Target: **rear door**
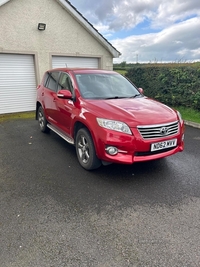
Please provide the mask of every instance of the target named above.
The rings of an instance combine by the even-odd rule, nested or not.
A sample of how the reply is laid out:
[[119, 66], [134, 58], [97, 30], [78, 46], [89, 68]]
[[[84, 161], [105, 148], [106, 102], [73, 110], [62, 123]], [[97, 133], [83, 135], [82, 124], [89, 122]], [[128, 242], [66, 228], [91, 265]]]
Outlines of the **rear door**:
[[[62, 130], [63, 131], [69, 135], [70, 135], [70, 131], [72, 122], [72, 118], [76, 108], [72, 99], [65, 99], [56, 97], [56, 103], [55, 101], [57, 111], [56, 114], [56, 120], [59, 126]], [[59, 78], [58, 87], [58, 91], [61, 87], [62, 90], [69, 90], [72, 94], [73, 97], [74, 95], [74, 90], [71, 79], [68, 73], [64, 72], [61, 72]]]

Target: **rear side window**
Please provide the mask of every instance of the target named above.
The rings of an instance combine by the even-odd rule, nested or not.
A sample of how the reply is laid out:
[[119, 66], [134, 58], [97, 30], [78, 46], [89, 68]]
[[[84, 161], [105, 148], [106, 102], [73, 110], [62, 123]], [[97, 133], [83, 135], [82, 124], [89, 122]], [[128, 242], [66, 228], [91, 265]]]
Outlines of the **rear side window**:
[[47, 73], [46, 74], [46, 75], [44, 79], [44, 86], [49, 89], [56, 92], [57, 91], [57, 87], [59, 76], [59, 72], [49, 72]]

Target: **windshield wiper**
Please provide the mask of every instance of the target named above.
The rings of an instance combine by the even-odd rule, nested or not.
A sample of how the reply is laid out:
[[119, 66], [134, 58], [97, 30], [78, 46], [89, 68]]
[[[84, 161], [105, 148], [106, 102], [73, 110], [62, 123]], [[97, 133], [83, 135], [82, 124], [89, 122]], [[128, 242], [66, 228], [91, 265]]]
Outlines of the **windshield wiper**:
[[110, 97], [103, 98], [105, 99], [116, 99], [127, 98], [124, 96], [120, 96], [122, 97], [118, 96], [114, 96]]
[[131, 98], [135, 98], [139, 96], [141, 96], [141, 94], [136, 94], [130, 97]]
[[139, 96], [141, 96], [141, 94], [136, 94], [132, 96], [117, 96], [107, 97], [103, 98], [107, 100], [108, 99], [117, 99], [130, 98], [135, 98]]

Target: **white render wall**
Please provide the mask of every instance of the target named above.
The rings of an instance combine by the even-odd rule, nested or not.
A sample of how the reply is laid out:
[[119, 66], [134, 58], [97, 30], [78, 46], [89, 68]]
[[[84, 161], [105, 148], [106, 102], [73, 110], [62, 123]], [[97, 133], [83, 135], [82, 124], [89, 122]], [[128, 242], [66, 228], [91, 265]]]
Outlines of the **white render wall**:
[[[100, 58], [100, 68], [105, 69], [113, 69], [113, 58], [109, 51], [87, 31], [55, 0], [12, 0], [0, 7], [0, 52], [9, 53], [29, 53], [35, 55], [35, 61], [37, 77], [38, 82], [39, 82], [44, 72], [51, 67], [51, 55], [76, 56], [96, 57]], [[46, 24], [46, 31], [39, 31], [37, 28], [39, 22]]]

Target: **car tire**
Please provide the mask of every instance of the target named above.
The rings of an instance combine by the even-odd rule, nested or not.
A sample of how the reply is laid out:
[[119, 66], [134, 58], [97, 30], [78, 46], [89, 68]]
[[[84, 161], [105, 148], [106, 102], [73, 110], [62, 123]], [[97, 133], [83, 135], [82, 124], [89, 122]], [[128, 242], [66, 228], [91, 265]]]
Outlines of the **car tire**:
[[82, 128], [77, 132], [76, 139], [76, 143], [75, 141], [76, 147], [76, 152], [78, 160], [80, 164], [83, 168], [87, 170], [91, 170], [99, 168], [101, 166], [101, 162], [96, 155], [96, 153], [93, 141], [91, 136], [89, 132], [86, 128]]
[[37, 116], [39, 124], [40, 130], [45, 133], [47, 133], [51, 130], [47, 127], [47, 123], [48, 123], [45, 117], [43, 108], [41, 106], [38, 108], [38, 112]]

